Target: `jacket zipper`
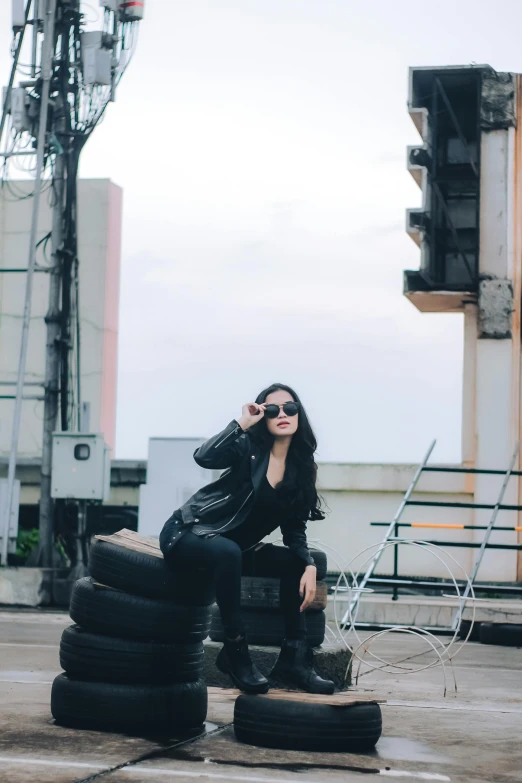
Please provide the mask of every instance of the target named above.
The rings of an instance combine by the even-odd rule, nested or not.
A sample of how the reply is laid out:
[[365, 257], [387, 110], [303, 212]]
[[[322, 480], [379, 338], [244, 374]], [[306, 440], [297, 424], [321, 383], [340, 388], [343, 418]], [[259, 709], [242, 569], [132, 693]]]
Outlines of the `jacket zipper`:
[[233, 435], [237, 435], [238, 431], [239, 433], [240, 426], [238, 425], [235, 429], [235, 430], [229, 433], [220, 441], [218, 443], [214, 445], [214, 449], [218, 448], [223, 442]]
[[247, 497], [241, 506], [230, 521], [217, 530], [213, 531], [212, 532], [216, 534], [218, 533], [232, 523], [249, 499], [254, 492], [254, 490], [252, 490]]
[[199, 513], [201, 516], [202, 512], [218, 503], [223, 502], [227, 500], [232, 496], [230, 494], [225, 497], [212, 502], [212, 503], [208, 504], [204, 507], [199, 510]]
[[265, 545], [266, 544], [262, 542], [258, 542], [260, 543], [254, 544], [250, 547], [244, 550], [243, 549], [243, 553], [247, 552], [255, 548], [258, 549]]

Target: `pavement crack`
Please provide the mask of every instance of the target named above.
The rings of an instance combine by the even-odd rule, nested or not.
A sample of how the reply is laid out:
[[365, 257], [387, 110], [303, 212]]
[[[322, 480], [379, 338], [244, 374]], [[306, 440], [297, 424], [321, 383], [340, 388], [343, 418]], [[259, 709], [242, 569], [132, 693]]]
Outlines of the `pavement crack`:
[[134, 759], [129, 760], [84, 778], [74, 780], [73, 783], [89, 783], [101, 779], [102, 777], [130, 766], [134, 766], [145, 761], [152, 760], [159, 756], [161, 756], [168, 752], [197, 742], [208, 737], [218, 734], [233, 725], [231, 722], [210, 731], [206, 731], [194, 737], [190, 737], [176, 742], [170, 745], [147, 752]]
[[207, 762], [218, 765], [231, 765], [243, 768], [254, 769], [266, 769], [288, 771], [296, 773], [300, 773], [309, 770], [331, 770], [347, 772], [348, 771], [369, 774], [379, 774], [382, 769], [350, 765], [301, 762], [292, 762], [288, 763], [282, 762], [254, 762], [240, 761], [234, 758], [233, 763], [229, 760], [215, 759], [211, 757], [203, 759]]

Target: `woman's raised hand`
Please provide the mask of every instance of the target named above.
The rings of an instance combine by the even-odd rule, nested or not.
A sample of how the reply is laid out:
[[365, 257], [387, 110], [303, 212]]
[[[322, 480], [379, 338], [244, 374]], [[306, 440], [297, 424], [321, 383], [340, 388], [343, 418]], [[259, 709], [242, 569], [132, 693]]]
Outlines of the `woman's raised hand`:
[[248, 403], [242, 406], [242, 414], [238, 421], [243, 430], [247, 430], [248, 429], [257, 423], [264, 417], [265, 405], [263, 404], [260, 405], [256, 403]]

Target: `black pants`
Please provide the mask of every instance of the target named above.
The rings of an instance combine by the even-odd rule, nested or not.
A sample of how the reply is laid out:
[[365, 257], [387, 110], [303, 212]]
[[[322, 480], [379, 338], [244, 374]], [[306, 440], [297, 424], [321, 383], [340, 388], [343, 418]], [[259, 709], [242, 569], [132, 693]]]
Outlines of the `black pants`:
[[254, 577], [258, 571], [280, 577], [280, 599], [285, 625], [286, 639], [305, 639], [305, 617], [300, 611], [302, 599], [299, 593], [299, 585], [306, 564], [287, 548], [266, 543], [256, 551], [252, 549], [243, 553], [237, 543], [218, 535], [211, 538], [205, 538], [188, 531], [181, 537], [169, 556], [168, 564], [184, 570], [202, 566], [208, 569], [209, 577], [214, 579], [216, 594], [216, 600], [220, 610], [225, 632], [228, 638], [235, 638], [244, 632], [240, 606], [242, 572]]

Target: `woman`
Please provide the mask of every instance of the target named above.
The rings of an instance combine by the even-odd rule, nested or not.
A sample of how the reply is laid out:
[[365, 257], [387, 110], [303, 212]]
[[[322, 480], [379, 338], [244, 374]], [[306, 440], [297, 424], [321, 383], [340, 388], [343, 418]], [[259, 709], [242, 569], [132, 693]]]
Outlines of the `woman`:
[[[215, 663], [221, 671], [229, 674], [237, 687], [248, 693], [265, 693], [269, 686], [268, 681], [253, 664], [250, 657], [240, 610], [241, 578], [243, 566], [258, 567], [268, 563], [281, 577], [280, 600], [284, 616], [286, 637], [271, 676], [312, 693], [333, 693], [334, 683], [320, 678], [314, 670], [312, 653], [305, 641], [305, 610], [314, 599], [316, 588], [316, 568], [307, 546], [306, 521], [324, 519], [315, 486], [317, 467], [314, 460], [316, 440], [305, 411], [296, 393], [289, 386], [275, 384], [261, 392], [254, 403], [244, 404], [241, 416], [197, 449], [193, 457], [200, 466], [212, 469], [225, 469], [218, 480], [197, 491], [165, 524], [160, 536], [160, 545], [167, 563], [176, 568], [206, 567], [215, 580], [216, 598], [221, 613], [225, 634], [224, 646]], [[280, 526], [285, 547], [259, 543], [262, 539]]]

